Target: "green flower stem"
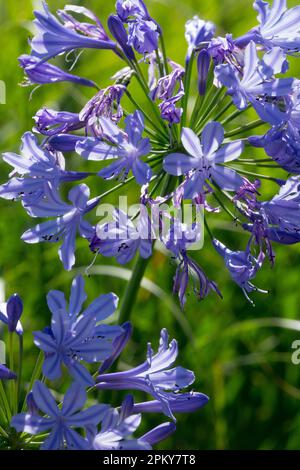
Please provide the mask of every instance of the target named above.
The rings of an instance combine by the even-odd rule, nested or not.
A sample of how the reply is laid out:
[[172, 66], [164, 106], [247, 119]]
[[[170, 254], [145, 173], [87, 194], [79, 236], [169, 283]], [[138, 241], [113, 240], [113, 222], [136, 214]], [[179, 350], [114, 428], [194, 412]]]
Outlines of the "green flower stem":
[[9, 436], [5, 430], [0, 426], [0, 435], [1, 433], [3, 437], [8, 438]]
[[[132, 272], [132, 276], [127, 286], [120, 309], [119, 318], [119, 323], [122, 324], [130, 319], [131, 313], [134, 307], [135, 301], [136, 301], [141, 282], [151, 257], [144, 259], [139, 255], [137, 259], [134, 267]], [[165, 180], [162, 190], [162, 196], [167, 195], [172, 187], [172, 183], [176, 182], [178, 178], [175, 178], [170, 175], [168, 175]]]
[[[246, 111], [250, 108], [250, 105], [247, 106], [247, 107], [241, 110], [236, 110], [231, 114], [224, 119], [221, 123], [223, 126], [229, 123], [239, 117]], [[230, 103], [233, 104], [233, 102]]]
[[32, 374], [30, 382], [28, 387], [28, 391], [24, 400], [22, 408], [22, 411], [23, 413], [26, 407], [26, 402], [28, 394], [32, 391], [32, 388], [36, 380], [38, 380], [40, 378], [42, 371], [42, 367], [44, 359], [44, 354], [41, 350], [40, 352], [37, 359], [34, 370]]
[[242, 224], [242, 223], [234, 214], [223, 202], [217, 195], [218, 194], [213, 193], [213, 197], [215, 198], [218, 203], [227, 214], [236, 222], [240, 224]]
[[205, 97], [205, 95], [202, 95], [198, 94], [193, 111], [192, 112], [192, 113], [189, 126], [192, 130], [193, 129], [197, 119], [200, 111], [203, 105]]
[[186, 125], [186, 121], [187, 117], [189, 95], [192, 72], [195, 55], [195, 51], [193, 51], [188, 64], [185, 76], [184, 87], [184, 91], [185, 93], [182, 102], [183, 112], [181, 122], [181, 129]]
[[124, 297], [122, 303], [119, 316], [119, 323], [122, 324], [129, 320], [130, 316], [136, 300], [141, 282], [150, 259], [151, 258], [145, 259], [139, 256], [133, 269], [132, 276], [126, 289]]
[[[268, 180], [273, 182], [278, 183], [278, 179], [265, 175], [247, 171], [235, 166], [232, 166], [232, 168], [238, 171], [238, 172], [247, 176], [251, 176], [262, 179]], [[237, 166], [237, 163], [236, 164]]]
[[205, 227], [209, 236], [213, 241], [214, 237], [211, 231], [207, 222], [206, 216], [205, 218], [204, 216], [204, 221]]
[[160, 75], [161, 79], [164, 75], [164, 68], [162, 63], [160, 57], [158, 49], [155, 50], [157, 64], [158, 64]]
[[[160, 129], [142, 110], [140, 106], [132, 96], [128, 90], [126, 90], [126, 94], [129, 99], [134, 106], [135, 107], [143, 112], [144, 117], [145, 115], [145, 120], [154, 128], [161, 137], [165, 143], [167, 141], [166, 136]], [[157, 134], [149, 128], [145, 130], [154, 137], [157, 137]]]
[[[9, 384], [10, 394], [10, 407], [13, 414], [15, 413], [16, 409], [16, 385], [15, 380], [11, 380]], [[9, 358], [10, 370], [14, 372], [14, 333], [10, 331], [9, 336]]]
[[163, 36], [163, 34], [160, 35], [160, 40], [161, 46], [163, 57], [164, 62], [165, 74], [168, 75], [169, 73], [168, 59], [167, 56], [165, 44]]
[[10, 422], [11, 418], [11, 412], [9, 404], [6, 393], [1, 380], [0, 381], [0, 394], [3, 404], [7, 418], [7, 421]]
[[199, 134], [202, 130], [214, 112], [219, 106], [219, 100], [221, 99], [222, 95], [225, 91], [221, 88], [221, 89], [217, 90], [211, 101], [208, 105], [205, 111], [200, 119], [197, 123], [196, 128], [196, 133]]
[[225, 136], [226, 138], [238, 135], [251, 130], [259, 127], [266, 124], [264, 121], [260, 120], [256, 120], [249, 124], [244, 126], [242, 126], [226, 133]]
[[139, 82], [144, 93], [156, 117], [164, 132], [168, 132], [167, 131], [165, 124], [161, 118], [159, 111], [156, 105], [150, 97], [149, 95], [150, 91], [148, 86], [145, 80], [141, 70], [137, 61], [136, 60], [134, 64], [136, 73], [136, 77]]
[[214, 116], [214, 120], [216, 121], [220, 121], [219, 120], [228, 110], [229, 109], [233, 106], [233, 102], [231, 101], [229, 101], [225, 106], [224, 108], [219, 111], [219, 113], [218, 113]]
[[19, 363], [17, 383], [17, 410], [15, 411], [18, 411], [20, 397], [21, 391], [21, 381], [22, 377], [23, 361], [23, 336], [21, 335], [18, 336], [19, 340]]

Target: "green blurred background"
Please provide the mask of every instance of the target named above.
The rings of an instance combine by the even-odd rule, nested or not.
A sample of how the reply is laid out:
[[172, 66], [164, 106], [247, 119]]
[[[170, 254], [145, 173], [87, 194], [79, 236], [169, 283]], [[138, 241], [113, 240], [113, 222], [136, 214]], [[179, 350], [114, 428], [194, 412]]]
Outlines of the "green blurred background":
[[[216, 280], [224, 296], [222, 301], [213, 294], [199, 304], [191, 294], [184, 313], [179, 310], [176, 299], [171, 296], [174, 267], [167, 257], [157, 250], [146, 272], [147, 281], [139, 296], [132, 318], [134, 325], [133, 338], [122, 357], [121, 368], [136, 365], [144, 359], [147, 340], [151, 340], [156, 348], [160, 329], [166, 326], [171, 335], [180, 341], [180, 364], [195, 371], [197, 378], [195, 388], [209, 395], [211, 399], [207, 407], [192, 415], [178, 416], [177, 433], [162, 444], [160, 448], [177, 449], [300, 449], [300, 390], [299, 386], [300, 366], [291, 364], [292, 342], [300, 337], [300, 325], [286, 320], [298, 318], [300, 297], [299, 278], [300, 248], [296, 247], [276, 247], [277, 261], [272, 270], [267, 262], [255, 281], [258, 286], [271, 290], [269, 295], [255, 295], [255, 309], [248, 303], [239, 289], [231, 281], [221, 259], [214, 253], [208, 241], [204, 248], [196, 257], [209, 276]], [[37, 351], [32, 345], [31, 330], [43, 327], [49, 320], [45, 297], [49, 289], [61, 289], [68, 293], [73, 273], [64, 272], [57, 255], [57, 245], [26, 245], [20, 241], [20, 234], [34, 224], [18, 204], [0, 200], [0, 276], [4, 281], [7, 295], [17, 291], [25, 301], [24, 325], [26, 332], [26, 348], [25, 377], [28, 381], [32, 371]], [[33, 126], [32, 116], [43, 106], [78, 112], [91, 96], [92, 91], [66, 84], [48, 85], [37, 90], [29, 102], [30, 89], [18, 86], [23, 77], [17, 61], [18, 56], [29, 51], [27, 43], [30, 34], [33, 7], [40, 5], [37, 1], [24, 0], [20, 2], [0, 0], [0, 14], [2, 45], [0, 52], [0, 77], [7, 85], [7, 105], [0, 105], [0, 151], [18, 151], [22, 134]], [[168, 53], [173, 60], [183, 63], [185, 55], [184, 22], [195, 14], [217, 23], [219, 36], [228, 31], [237, 36], [256, 24], [256, 14], [249, 0], [209, 0], [148, 0], [149, 11], [163, 27]], [[109, 79], [120, 67], [117, 57], [106, 51], [87, 51], [81, 56], [74, 73], [94, 80], [103, 87], [111, 83]], [[107, 265], [115, 265], [109, 260], [98, 257], [95, 267], [99, 272], [85, 281], [90, 300], [101, 293], [113, 291], [122, 297], [129, 271], [113, 272]], [[219, 223], [214, 228], [219, 238], [234, 248], [245, 246], [247, 238], [236, 232], [225, 216], [215, 216]], [[104, 22], [110, 12], [114, 12], [114, 1], [88, 0], [72, 1], [93, 9]], [[92, 257], [85, 242], [78, 242], [76, 268], [90, 264]], [[143, 430], [164, 421], [160, 415], [148, 415], [143, 422]], [[100, 180], [87, 182], [95, 195], [103, 191], [105, 184]], [[68, 156], [67, 166], [73, 169], [83, 168], [79, 158]], [[135, 202], [137, 197], [137, 186], [128, 186], [127, 195]], [[64, 6], [63, 0], [50, 0], [49, 4], [53, 11]], [[6, 181], [9, 167], [1, 162], [1, 182]], [[296, 62], [293, 66], [293, 73], [299, 76], [299, 67]], [[265, 189], [274, 193], [276, 187], [269, 188]], [[289, 7], [298, 3], [290, 0]]]

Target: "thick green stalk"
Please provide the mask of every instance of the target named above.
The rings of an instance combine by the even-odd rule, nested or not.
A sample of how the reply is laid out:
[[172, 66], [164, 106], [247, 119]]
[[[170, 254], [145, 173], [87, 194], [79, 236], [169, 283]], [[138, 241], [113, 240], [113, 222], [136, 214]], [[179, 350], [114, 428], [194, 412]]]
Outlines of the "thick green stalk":
[[15, 411], [18, 411], [19, 404], [21, 391], [21, 381], [22, 377], [23, 359], [23, 336], [21, 335], [19, 335], [19, 365], [17, 383], [17, 410]]
[[[150, 259], [144, 259], [139, 255], [135, 265], [132, 272], [132, 277], [127, 285], [126, 289], [120, 309], [119, 319], [119, 323], [121, 324], [129, 320], [133, 309], [144, 274]], [[168, 175], [164, 183], [161, 193], [163, 196], [168, 194], [171, 187], [172, 181], [176, 181], [176, 179], [169, 175]]]
[[130, 316], [136, 300], [139, 290], [140, 285], [143, 277], [150, 258], [144, 259], [139, 255], [133, 270], [131, 278], [127, 286], [124, 297], [122, 303], [119, 316], [119, 323], [122, 324], [130, 319]]
[[181, 122], [181, 128], [185, 126], [187, 117], [189, 95], [190, 89], [190, 85], [192, 73], [193, 65], [195, 56], [195, 52], [194, 50], [191, 56], [187, 67], [184, 84], [184, 91], [185, 93], [183, 99], [183, 112]]
[[5, 411], [7, 417], [7, 421], [10, 422], [11, 418], [11, 412], [9, 404], [6, 393], [4, 389], [2, 381], [0, 379], [0, 393], [3, 403]]
[[41, 351], [38, 356], [32, 376], [29, 384], [28, 391], [25, 398], [22, 408], [22, 412], [25, 410], [26, 406], [26, 400], [28, 395], [32, 390], [32, 388], [36, 380], [37, 380], [40, 378], [42, 371], [42, 367], [44, 359], [44, 353]]

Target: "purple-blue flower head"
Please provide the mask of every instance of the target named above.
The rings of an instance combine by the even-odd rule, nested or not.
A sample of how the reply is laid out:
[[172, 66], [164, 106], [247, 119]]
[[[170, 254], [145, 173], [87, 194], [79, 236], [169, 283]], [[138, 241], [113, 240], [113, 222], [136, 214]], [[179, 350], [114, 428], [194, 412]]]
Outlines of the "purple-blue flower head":
[[[0, 197], [7, 199], [22, 199], [26, 205], [34, 204], [44, 197], [50, 192], [56, 193], [60, 183], [70, 181], [80, 180], [86, 178], [89, 174], [65, 170], [65, 162], [62, 154], [49, 151], [39, 145], [35, 136], [30, 132], [26, 132], [22, 138], [21, 155], [13, 153], [3, 153], [3, 160], [13, 167], [10, 180], [6, 183], [0, 186]], [[40, 126], [49, 124], [48, 119], [51, 115], [45, 112], [41, 112], [43, 116], [43, 122]], [[14, 175], [21, 175], [19, 177]]]
[[56, 217], [56, 218], [37, 225], [33, 228], [26, 231], [21, 237], [26, 243], [33, 244], [41, 242], [58, 242], [62, 240], [63, 242], [59, 250], [59, 256], [66, 270], [71, 270], [75, 262], [75, 247], [77, 230], [83, 238], [90, 239], [94, 236], [94, 230], [90, 223], [84, 220], [84, 216], [95, 207], [98, 201], [94, 200], [89, 201], [90, 189], [84, 184], [72, 188], [69, 193], [69, 200], [72, 204], [67, 204], [60, 199], [58, 195], [53, 192], [49, 191], [47, 198], [40, 200], [36, 203], [31, 202], [29, 206], [24, 205], [25, 209], [34, 217]]
[[[3, 364], [0, 364], [0, 380], [15, 380], [17, 377], [17, 375], [9, 369]], [[1, 312], [0, 314], [1, 316]]]
[[143, 0], [116, 0], [116, 9], [118, 15], [122, 21], [127, 22], [127, 20], [139, 18], [148, 19], [150, 18], [147, 8]]
[[232, 251], [219, 241], [214, 238], [213, 244], [218, 253], [224, 258], [225, 264], [232, 278], [242, 289], [247, 299], [254, 305], [252, 300], [249, 297], [248, 293], [255, 291], [266, 293], [268, 292], [257, 288], [251, 281], [254, 279], [258, 271], [262, 266], [265, 257], [263, 252], [260, 253], [257, 259], [250, 253], [250, 246], [249, 243], [245, 251]]
[[9, 298], [7, 302], [0, 305], [0, 320], [8, 326], [9, 333], [15, 332], [19, 335], [23, 335], [23, 328], [20, 319], [23, 312], [23, 303], [21, 299], [18, 294], [14, 294]]
[[96, 25], [89, 23], [80, 23], [67, 13], [67, 11], [73, 11], [84, 15], [95, 20], [95, 16], [88, 10], [82, 7], [76, 6], [70, 6], [64, 11], [59, 12], [60, 16], [65, 20], [65, 23], [60, 22], [54, 15], [50, 13], [47, 3], [43, 2], [43, 11], [35, 11], [36, 20], [34, 22], [37, 28], [37, 32], [31, 41], [32, 55], [38, 58], [43, 62], [48, 60], [53, 57], [72, 50], [84, 48], [107, 49], [115, 49], [116, 44], [109, 39], [100, 22], [96, 18]]
[[167, 330], [163, 329], [161, 333], [160, 344], [157, 354], [154, 354], [150, 344], [148, 346], [147, 358], [145, 362], [136, 368], [123, 372], [119, 372], [108, 374], [100, 374], [97, 378], [97, 388], [101, 389], [122, 390], [134, 389], [143, 391], [148, 393], [161, 403], [163, 411], [168, 417], [175, 419], [169, 404], [169, 392], [177, 392], [193, 383], [195, 378], [193, 372], [181, 367], [170, 368], [176, 360], [178, 353], [178, 345], [176, 340], [172, 340], [169, 345], [169, 338]]
[[226, 190], [235, 191], [242, 185], [243, 181], [242, 177], [234, 170], [223, 165], [239, 158], [243, 150], [243, 141], [235, 141], [222, 145], [224, 138], [224, 131], [222, 126], [217, 122], [211, 122], [205, 126], [200, 139], [190, 128], [183, 128], [181, 139], [187, 154], [179, 153], [173, 153], [165, 157], [163, 165], [166, 172], [172, 175], [177, 176], [186, 175], [184, 186], [184, 199], [193, 199], [201, 194], [206, 180], [213, 180], [217, 185]]
[[103, 136], [103, 132], [101, 124], [100, 117], [108, 118], [115, 123], [119, 122], [123, 116], [123, 110], [120, 103], [126, 89], [125, 85], [117, 84], [101, 90], [88, 102], [79, 114], [79, 118], [85, 126], [88, 133], [90, 132], [92, 135], [99, 138]]
[[82, 365], [81, 360], [89, 363], [102, 362], [112, 354], [112, 340], [123, 332], [121, 327], [98, 324], [113, 314], [118, 304], [118, 298], [112, 293], [100, 296], [81, 312], [86, 296], [84, 289], [84, 279], [79, 275], [73, 280], [70, 299], [68, 308], [63, 292], [57, 291], [50, 291], [47, 297], [48, 306], [52, 314], [51, 329], [46, 331], [39, 331], [34, 333], [34, 342], [45, 354], [43, 369], [44, 375], [51, 380], [57, 380], [61, 375], [61, 368], [63, 363], [74, 379], [86, 386], [94, 385], [94, 380], [86, 368]]
[[142, 137], [144, 129], [144, 119], [143, 115], [140, 111], [136, 111], [133, 115], [128, 115], [125, 120], [125, 132], [120, 129], [108, 118], [99, 118], [100, 123], [103, 135], [112, 143], [110, 144], [96, 138], [88, 138], [83, 142], [79, 142], [76, 146], [76, 152], [84, 158], [88, 160], [100, 161], [115, 160], [112, 164], [99, 171], [99, 175], [105, 179], [112, 179], [118, 177], [121, 179], [126, 179], [130, 170], [131, 170], [138, 184], [142, 185], [150, 181], [152, 174], [151, 167], [140, 159], [150, 153], [151, 148], [149, 139]]
[[157, 24], [152, 20], [147, 20], [139, 19], [129, 23], [128, 26], [128, 45], [132, 46], [138, 53], [143, 54], [149, 54], [154, 51], [158, 49], [159, 30]]
[[287, 9], [286, 4], [286, 0], [273, 0], [272, 8], [268, 2], [263, 0], [255, 0], [254, 7], [258, 12], [258, 20], [260, 24], [258, 28], [255, 28], [257, 42], [258, 42], [268, 49], [276, 47], [280, 47], [287, 53], [293, 53], [300, 50], [300, 6], [298, 5], [291, 9]]
[[41, 381], [36, 381], [32, 390], [33, 399], [42, 414], [32, 413], [30, 412], [17, 414], [12, 418], [11, 425], [18, 432], [23, 432], [34, 435], [41, 434], [50, 431], [49, 435], [44, 441], [40, 450], [87, 450], [90, 446], [88, 440], [80, 435], [74, 428], [81, 428], [86, 429], [92, 426], [97, 426], [99, 422], [103, 419], [108, 411], [108, 405], [95, 405], [87, 409], [82, 410], [87, 398], [85, 391], [79, 383], [73, 383], [64, 396], [62, 407], [58, 407], [54, 398], [46, 386]]
[[[265, 101], [265, 96], [272, 97], [281, 97], [291, 94], [295, 80], [292, 78], [273, 78], [277, 74], [286, 71], [286, 65], [285, 56], [279, 48], [275, 48], [263, 56], [262, 60], [259, 59], [255, 44], [252, 40], [245, 49], [242, 79], [238, 70], [232, 64], [224, 64], [218, 65], [215, 69], [216, 78], [228, 89], [228, 94], [231, 95], [234, 103], [239, 109], [245, 109], [250, 102], [263, 120], [267, 120], [266, 116], [267, 112], [272, 116], [271, 124], [278, 119], [277, 114], [281, 112], [272, 104]], [[261, 101], [257, 100], [261, 97]]]
[[29, 83], [25, 82], [24, 85], [36, 84], [40, 84], [40, 85], [52, 83], [65, 82], [65, 81], [74, 83], [90, 87], [96, 87], [94, 82], [66, 72], [58, 67], [51, 64], [45, 62], [41, 62], [39, 58], [28, 55], [21, 55], [18, 60], [26, 75]]
[[185, 30], [185, 36], [188, 43], [188, 51], [186, 60], [189, 61], [192, 54], [193, 50], [202, 45], [200, 44], [211, 40], [214, 36], [216, 27], [212, 22], [203, 20], [198, 17], [199, 16], [195, 16], [186, 23]]
[[92, 442], [92, 448], [95, 450], [150, 450], [151, 448], [147, 441], [131, 438], [130, 437], [139, 427], [141, 423], [141, 414], [131, 414], [133, 406], [132, 396], [125, 397], [125, 399], [120, 410], [115, 409], [111, 409], [106, 413], [105, 417], [101, 423], [101, 430], [96, 435], [92, 435], [90, 439]]
[[73, 113], [62, 111], [58, 111], [47, 108], [42, 108], [44, 109], [39, 110], [33, 118], [36, 124], [35, 131], [47, 136], [52, 136], [58, 134], [71, 132], [80, 128], [84, 127], [84, 123], [80, 119], [78, 113]]
[[105, 257], [115, 257], [119, 264], [124, 265], [132, 260], [138, 251], [142, 258], [146, 259], [150, 257], [152, 253], [152, 249], [151, 226], [146, 207], [141, 213], [136, 224], [121, 210], [115, 210], [113, 216], [113, 221], [97, 227], [96, 234], [90, 245], [92, 251], [97, 251]]
[[[193, 245], [201, 240], [201, 230], [199, 224], [193, 224], [192, 226], [188, 226], [175, 219], [171, 223], [170, 229], [163, 235], [162, 240], [165, 246], [172, 254], [178, 264], [174, 278], [173, 293], [178, 295], [181, 307], [184, 307], [186, 300], [186, 293], [190, 279], [193, 278], [194, 291], [197, 298], [201, 300], [207, 296], [212, 289], [221, 297], [221, 295], [215, 282], [209, 280], [204, 272], [194, 260], [188, 256], [187, 252]], [[197, 286], [195, 281], [199, 284]]]

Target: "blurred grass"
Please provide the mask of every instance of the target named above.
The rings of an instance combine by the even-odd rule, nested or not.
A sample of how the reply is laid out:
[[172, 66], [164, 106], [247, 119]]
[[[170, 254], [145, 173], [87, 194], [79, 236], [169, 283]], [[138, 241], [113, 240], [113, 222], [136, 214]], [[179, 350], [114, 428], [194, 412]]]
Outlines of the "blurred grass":
[[[276, 247], [277, 261], [273, 270], [266, 264], [256, 281], [258, 286], [271, 290], [269, 296], [255, 295], [256, 308], [250, 306], [241, 292], [231, 281], [220, 259], [208, 243], [196, 257], [209, 276], [217, 281], [224, 296], [223, 302], [212, 294], [201, 304], [190, 294], [184, 314], [179, 313], [171, 296], [174, 265], [157, 250], [151, 262], [132, 319], [135, 327], [133, 338], [122, 358], [122, 366], [137, 364], [144, 359], [146, 342], [151, 340], [156, 348], [160, 329], [165, 326], [180, 342], [180, 364], [196, 371], [197, 381], [194, 388], [211, 396], [209, 404], [197, 413], [178, 417], [177, 433], [160, 447], [175, 449], [296, 449], [300, 447], [299, 379], [300, 368], [291, 364], [291, 343], [300, 336], [298, 324], [280, 323], [279, 319], [298, 319], [300, 302], [299, 273], [300, 251], [298, 247]], [[30, 331], [44, 326], [50, 320], [44, 297], [49, 289], [64, 289], [67, 293], [73, 273], [64, 273], [57, 257], [57, 247], [50, 245], [25, 245], [20, 240], [20, 234], [33, 223], [19, 205], [0, 200], [0, 276], [5, 280], [8, 295], [17, 290], [25, 301], [24, 325], [26, 330], [26, 350], [25, 375], [28, 380], [33, 367], [36, 351], [32, 346]], [[16, 58], [29, 50], [27, 39], [30, 35], [33, 5], [40, 3], [24, 0], [20, 2], [1, 1], [0, 6], [1, 31], [5, 44], [0, 50], [0, 79], [5, 81], [7, 88], [7, 104], [0, 106], [0, 151], [18, 151], [21, 135], [33, 125], [32, 117], [41, 106], [78, 111], [91, 95], [91, 91], [65, 84], [44, 87], [37, 90], [29, 102], [29, 90], [18, 86], [23, 78]], [[183, 34], [185, 21], [195, 14], [218, 24], [218, 35], [229, 31], [238, 36], [254, 25], [256, 14], [248, 0], [211, 0], [207, 3], [200, 0], [148, 0], [147, 4], [152, 14], [163, 27], [169, 56], [183, 64], [186, 48]], [[75, 73], [95, 80], [103, 87], [109, 84], [109, 77], [119, 69], [118, 59], [108, 52], [86, 51], [77, 64]], [[90, 300], [101, 292], [115, 291], [120, 297], [126, 285], [126, 272], [118, 277], [101, 269], [102, 260], [98, 258], [95, 268], [99, 275], [93, 275], [85, 282]], [[246, 237], [235, 232], [231, 223], [223, 216], [215, 217], [219, 224], [214, 227], [217, 236], [234, 248], [246, 244]], [[114, 9], [114, 1], [85, 0], [76, 2], [93, 9], [104, 20]], [[77, 266], [86, 266], [93, 260], [84, 241], [78, 243]], [[163, 420], [160, 415], [145, 416], [143, 427], [147, 429]], [[101, 192], [104, 186], [101, 180], [90, 182], [94, 195]], [[79, 168], [80, 162], [77, 156], [66, 162], [70, 168]], [[6, 181], [9, 168], [1, 162], [1, 182]], [[63, 0], [50, 0], [52, 10], [63, 7]], [[135, 201], [137, 190], [134, 184], [128, 187], [128, 195]], [[292, 73], [299, 76], [299, 66], [292, 60]], [[277, 188], [267, 185], [264, 190], [273, 193]], [[296, 5], [297, 1], [288, 1], [290, 7]]]

